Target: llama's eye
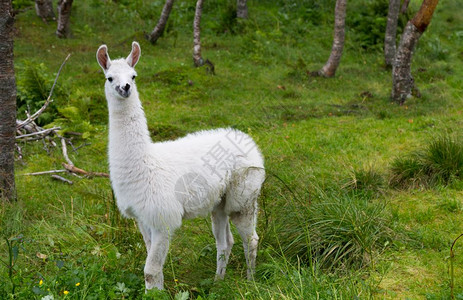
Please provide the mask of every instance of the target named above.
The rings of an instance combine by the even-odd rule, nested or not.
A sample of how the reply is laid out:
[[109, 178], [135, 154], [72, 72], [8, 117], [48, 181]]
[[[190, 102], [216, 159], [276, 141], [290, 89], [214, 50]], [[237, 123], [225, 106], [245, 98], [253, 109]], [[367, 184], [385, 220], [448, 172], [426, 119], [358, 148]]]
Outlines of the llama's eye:
[[132, 80], [135, 80], [136, 76], [137, 75], [133, 75], [132, 78]]
[[111, 77], [109, 77], [107, 78], [109, 82], [112, 82], [113, 80], [113, 78]]

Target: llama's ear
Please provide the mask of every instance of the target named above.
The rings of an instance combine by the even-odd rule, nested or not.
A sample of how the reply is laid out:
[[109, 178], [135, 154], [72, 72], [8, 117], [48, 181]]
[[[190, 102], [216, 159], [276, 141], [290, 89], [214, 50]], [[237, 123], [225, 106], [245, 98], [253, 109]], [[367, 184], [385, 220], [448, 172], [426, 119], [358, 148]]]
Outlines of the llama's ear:
[[140, 57], [141, 53], [140, 45], [136, 42], [134, 41], [132, 44], [132, 50], [126, 60], [129, 65], [133, 68], [137, 63]]
[[111, 62], [108, 54], [107, 47], [106, 45], [101, 45], [97, 51], [96, 56], [97, 60], [99, 64], [105, 72], [107, 71], [111, 64], [110, 62]]

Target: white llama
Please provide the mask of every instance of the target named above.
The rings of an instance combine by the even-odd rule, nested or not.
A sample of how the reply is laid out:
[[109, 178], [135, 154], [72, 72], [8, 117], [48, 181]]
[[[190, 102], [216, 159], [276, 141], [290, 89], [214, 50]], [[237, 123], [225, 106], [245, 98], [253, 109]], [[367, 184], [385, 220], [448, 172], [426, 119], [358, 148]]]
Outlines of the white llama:
[[100, 46], [96, 54], [98, 63], [102, 68], [106, 77], [105, 90], [109, 113], [109, 164], [111, 181], [119, 209], [124, 216], [136, 219], [147, 248], [147, 257], [144, 270], [146, 289], [163, 288], [163, 267], [168, 249], [170, 237], [181, 224], [183, 218], [191, 218], [212, 213], [212, 226], [217, 248], [217, 265], [216, 278], [223, 278], [231, 249], [234, 242], [229, 223], [229, 217], [236, 227], [243, 241], [247, 266], [247, 275], [250, 280], [253, 276], [257, 251], [258, 237], [256, 232], [257, 208], [257, 200], [265, 175], [262, 155], [251, 138], [240, 131], [228, 128], [197, 132], [175, 141], [153, 143], [150, 138], [146, 119], [135, 83], [136, 72], [134, 68], [140, 57], [141, 51], [138, 43], [133, 41], [131, 54], [125, 59], [110, 60], [106, 45]]

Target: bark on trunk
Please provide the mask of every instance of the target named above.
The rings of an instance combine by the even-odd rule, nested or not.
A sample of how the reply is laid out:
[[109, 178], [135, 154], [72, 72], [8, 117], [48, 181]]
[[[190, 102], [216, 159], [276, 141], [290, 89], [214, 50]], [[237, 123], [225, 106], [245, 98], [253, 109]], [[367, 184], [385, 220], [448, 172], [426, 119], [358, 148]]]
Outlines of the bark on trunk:
[[337, 0], [335, 10], [335, 17], [334, 36], [331, 54], [327, 62], [319, 72], [318, 72], [320, 76], [329, 77], [333, 77], [339, 65], [342, 55], [345, 37], [345, 21], [347, 4], [347, 0]]
[[422, 33], [409, 21], [406, 26], [402, 35], [393, 66], [393, 78], [392, 99], [401, 105], [402, 105], [411, 94], [414, 84], [414, 80], [411, 74], [411, 63], [413, 52]]
[[53, 5], [51, 0], [35, 0], [35, 7], [37, 16], [38, 16], [46, 23], [51, 20], [55, 20], [55, 14], [53, 9]]
[[398, 20], [400, 7], [400, 0], [389, 0], [389, 8], [386, 29], [385, 34], [384, 49], [385, 61], [386, 67], [392, 67], [394, 60], [396, 49], [396, 37]]
[[201, 66], [205, 63], [204, 62], [201, 55], [200, 31], [200, 25], [202, 12], [203, 4], [203, 0], [198, 0], [196, 6], [194, 21], [193, 26], [194, 38], [193, 59], [194, 63], [197, 67]]
[[404, 0], [402, 7], [400, 11], [401, 14], [405, 14], [407, 12], [410, 1], [411, 0]]
[[247, 19], [248, 17], [248, 11], [247, 4], [247, 0], [237, 0], [237, 18]]
[[158, 39], [162, 34], [163, 33], [169, 17], [171, 11], [173, 6], [174, 0], [166, 0], [166, 2], [161, 13], [160, 19], [159, 20], [157, 24], [149, 36], [149, 41], [153, 44], [155, 44]]
[[424, 0], [419, 10], [411, 21], [416, 27], [419, 31], [423, 33], [429, 25], [436, 7], [438, 3], [438, 0]]
[[16, 122], [16, 89], [13, 58], [13, 28], [14, 20], [11, 0], [0, 0], [0, 58], [0, 95], [0, 187], [0, 199], [4, 199], [12, 201], [16, 198], [14, 171], [14, 158], [15, 144]]
[[71, 9], [73, 0], [59, 0], [58, 3], [58, 22], [56, 34], [59, 38], [68, 38], [70, 35], [70, 27], [69, 25], [70, 21]]
[[394, 101], [401, 105], [403, 104], [407, 98], [411, 96], [413, 88], [415, 90], [414, 80], [411, 74], [411, 64], [413, 52], [419, 39], [429, 24], [436, 6], [437, 6], [438, 0], [424, 0], [419, 10], [412, 20], [409, 21], [406, 26], [401, 38], [394, 62], [392, 74], [393, 78], [393, 83], [391, 97]]

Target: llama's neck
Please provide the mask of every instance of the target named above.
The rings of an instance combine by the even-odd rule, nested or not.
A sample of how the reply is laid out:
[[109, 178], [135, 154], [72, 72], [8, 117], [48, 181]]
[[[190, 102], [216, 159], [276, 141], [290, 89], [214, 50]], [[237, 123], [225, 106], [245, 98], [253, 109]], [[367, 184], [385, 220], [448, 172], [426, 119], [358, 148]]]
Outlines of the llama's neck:
[[135, 86], [129, 98], [123, 99], [117, 99], [109, 93], [106, 93], [108, 102], [109, 118], [109, 154], [110, 164], [116, 161], [121, 162], [128, 162], [132, 160], [137, 160], [146, 154], [148, 146], [152, 143], [149, 133], [146, 118]]

